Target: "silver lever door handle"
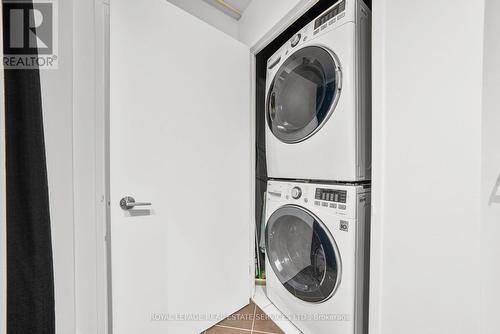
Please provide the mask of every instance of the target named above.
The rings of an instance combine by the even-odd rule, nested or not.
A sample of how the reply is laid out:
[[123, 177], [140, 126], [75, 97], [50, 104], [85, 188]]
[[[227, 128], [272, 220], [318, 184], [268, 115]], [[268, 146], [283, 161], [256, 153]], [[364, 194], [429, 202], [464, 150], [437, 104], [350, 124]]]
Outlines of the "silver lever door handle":
[[120, 207], [124, 210], [128, 210], [133, 208], [136, 206], [151, 206], [152, 204], [148, 202], [136, 202], [134, 198], [129, 196], [126, 196], [120, 200]]

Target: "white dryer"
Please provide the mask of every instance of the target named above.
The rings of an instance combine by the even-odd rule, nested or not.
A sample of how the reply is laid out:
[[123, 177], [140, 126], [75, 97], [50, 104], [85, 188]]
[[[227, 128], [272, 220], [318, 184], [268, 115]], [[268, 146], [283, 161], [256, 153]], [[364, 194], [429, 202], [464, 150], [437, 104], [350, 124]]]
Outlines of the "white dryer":
[[371, 12], [362, 0], [341, 0], [297, 33], [271, 57], [267, 60], [266, 89], [266, 152], [269, 177], [275, 178], [340, 181], [358, 181], [369, 180], [371, 175], [371, 27]]
[[370, 188], [368, 184], [355, 186], [274, 181], [268, 181], [265, 239], [266, 243], [266, 267], [267, 295], [271, 302], [305, 334], [367, 334], [369, 234], [370, 204]]

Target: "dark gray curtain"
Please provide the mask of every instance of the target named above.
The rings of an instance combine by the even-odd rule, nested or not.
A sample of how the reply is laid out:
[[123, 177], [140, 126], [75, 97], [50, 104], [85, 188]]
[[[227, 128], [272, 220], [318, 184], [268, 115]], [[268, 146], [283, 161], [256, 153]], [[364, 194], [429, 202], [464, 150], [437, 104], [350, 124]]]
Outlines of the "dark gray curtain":
[[[54, 288], [48, 190], [43, 125], [40, 79], [38, 69], [10, 69], [4, 71], [5, 81], [5, 91], [7, 202], [7, 334], [55, 334]], [[9, 29], [6, 23], [8, 13], [4, 10], [3, 14], [4, 50]]]

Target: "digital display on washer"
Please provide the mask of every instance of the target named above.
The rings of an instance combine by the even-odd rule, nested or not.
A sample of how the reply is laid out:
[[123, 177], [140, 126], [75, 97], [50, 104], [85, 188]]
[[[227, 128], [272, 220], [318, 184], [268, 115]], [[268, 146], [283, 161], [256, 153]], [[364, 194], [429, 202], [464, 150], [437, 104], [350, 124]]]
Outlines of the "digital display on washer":
[[315, 195], [315, 199], [325, 201], [344, 203], [346, 203], [347, 191], [318, 188], [317, 187]]
[[341, 13], [345, 10], [345, 0], [343, 0], [334, 7], [326, 12], [321, 16], [315, 20], [314, 29], [316, 29], [337, 15]]

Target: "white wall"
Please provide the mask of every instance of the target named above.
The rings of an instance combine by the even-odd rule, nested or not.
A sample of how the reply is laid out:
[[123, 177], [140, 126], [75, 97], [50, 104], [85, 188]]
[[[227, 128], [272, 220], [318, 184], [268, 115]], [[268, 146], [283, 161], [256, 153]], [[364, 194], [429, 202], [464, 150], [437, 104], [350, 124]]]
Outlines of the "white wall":
[[371, 334], [480, 333], [480, 280], [481, 194], [482, 66], [484, 1], [452, 1], [418, 1], [380, 0], [373, 2], [373, 117], [374, 121], [372, 255], [371, 314]]
[[498, 95], [500, 91], [500, 40], [497, 35], [500, 30], [500, 2], [496, 0], [485, 0], [484, 60], [482, 137], [482, 166], [481, 201], [481, 276], [482, 297], [481, 306], [481, 334], [495, 334], [500, 333], [500, 323], [498, 319], [498, 314], [500, 299], [500, 290], [498, 284], [500, 280], [500, 268], [498, 264], [500, 257], [500, 151], [500, 116]]
[[[238, 34], [238, 25], [237, 21], [233, 19], [219, 10], [202, 0], [167, 0], [171, 3], [181, 8], [202, 20], [210, 24], [218, 29], [235, 38], [237, 38]], [[179, 32], [182, 32], [182, 27], [179, 27]]]

